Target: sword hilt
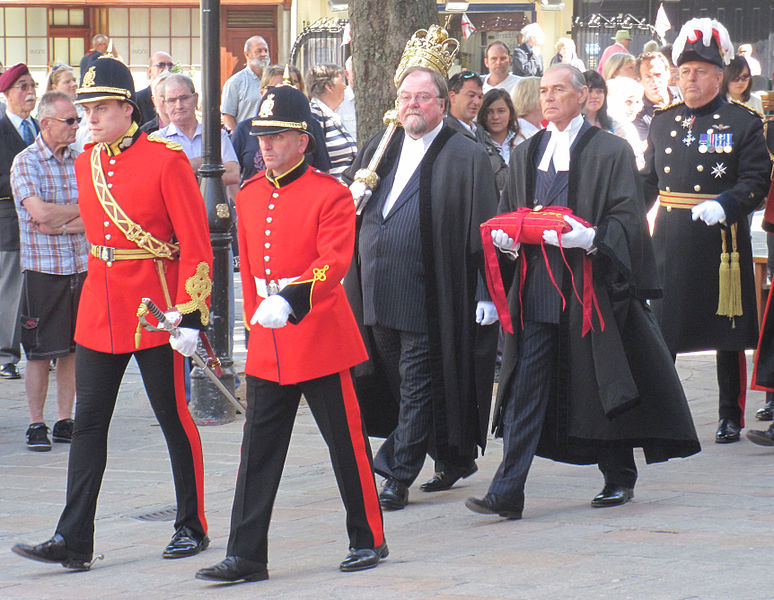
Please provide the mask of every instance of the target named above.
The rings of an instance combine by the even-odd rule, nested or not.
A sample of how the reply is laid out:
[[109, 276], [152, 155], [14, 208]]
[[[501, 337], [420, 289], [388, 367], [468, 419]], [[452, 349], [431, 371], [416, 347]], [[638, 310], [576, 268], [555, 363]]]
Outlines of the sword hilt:
[[149, 298], [143, 298], [141, 303], [147, 308], [148, 312], [156, 318], [160, 326], [174, 336], [177, 337], [178, 334], [177, 327], [170, 322], [162, 310]]

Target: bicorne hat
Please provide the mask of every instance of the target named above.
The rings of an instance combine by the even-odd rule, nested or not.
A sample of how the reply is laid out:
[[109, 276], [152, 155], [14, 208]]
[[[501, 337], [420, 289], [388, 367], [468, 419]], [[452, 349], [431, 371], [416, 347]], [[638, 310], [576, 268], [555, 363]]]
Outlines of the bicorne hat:
[[131, 73], [125, 64], [108, 55], [103, 55], [94, 62], [81, 76], [80, 86], [76, 91], [76, 97], [75, 104], [80, 104], [113, 99], [127, 102], [134, 107], [132, 118], [139, 123], [141, 118], [139, 108], [136, 102], [134, 83]]
[[313, 151], [315, 142], [310, 126], [313, 118], [307, 97], [300, 91], [288, 84], [268, 88], [260, 103], [257, 116], [252, 119], [250, 134], [257, 136], [288, 131], [297, 131], [307, 134], [310, 140], [307, 152]]
[[714, 19], [704, 18], [696, 18], [690, 20], [683, 25], [673, 45], [673, 63], [677, 66], [690, 61], [706, 62], [722, 68], [729, 64], [734, 55], [734, 49], [728, 32], [724, 26]]

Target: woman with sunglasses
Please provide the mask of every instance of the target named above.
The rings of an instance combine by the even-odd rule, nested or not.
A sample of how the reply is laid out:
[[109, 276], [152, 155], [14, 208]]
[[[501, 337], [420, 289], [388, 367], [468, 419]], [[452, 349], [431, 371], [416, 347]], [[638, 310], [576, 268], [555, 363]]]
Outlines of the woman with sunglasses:
[[727, 100], [739, 102], [751, 108], [761, 114], [763, 114], [762, 102], [758, 96], [752, 95], [751, 91], [752, 85], [752, 76], [746, 59], [742, 56], [735, 56], [725, 68], [721, 89], [721, 93]]
[[[46, 88], [46, 92], [55, 91], [59, 91], [64, 93], [74, 100], [76, 91], [78, 84], [73, 68], [68, 65], [62, 64], [58, 64], [53, 66], [47, 78]], [[80, 105], [76, 105], [78, 117], [79, 127], [76, 136], [76, 140], [70, 146], [78, 153], [82, 152], [86, 143], [90, 142], [90, 136], [84, 114], [84, 110]]]

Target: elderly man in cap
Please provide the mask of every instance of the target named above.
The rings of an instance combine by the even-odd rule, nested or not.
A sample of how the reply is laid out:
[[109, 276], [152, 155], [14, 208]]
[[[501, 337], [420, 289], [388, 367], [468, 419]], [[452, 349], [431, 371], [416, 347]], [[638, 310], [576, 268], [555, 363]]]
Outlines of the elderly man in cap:
[[758, 328], [750, 233], [748, 215], [760, 206], [769, 189], [771, 167], [759, 114], [739, 103], [728, 103], [720, 92], [724, 66], [734, 54], [727, 31], [719, 22], [704, 18], [687, 21], [673, 46], [673, 59], [679, 70], [679, 85], [684, 101], [656, 111], [650, 126], [643, 176], [647, 209], [659, 198], [660, 204], [652, 236], [664, 297], [652, 303], [671, 354], [716, 349], [719, 396], [719, 421], [715, 436], [716, 443], [738, 442], [743, 425], [746, 394], [746, 365], [745, 350], [757, 346]]
[[246, 364], [247, 412], [226, 558], [215, 566], [197, 571], [196, 578], [221, 582], [267, 580], [267, 537], [273, 503], [278, 489], [299, 400], [303, 393], [327, 445], [341, 495], [346, 507], [350, 552], [340, 566], [341, 571], [355, 571], [374, 567], [388, 555], [374, 478], [372, 459], [349, 369], [368, 357], [341, 282], [352, 258], [355, 234], [355, 211], [351, 194], [338, 180], [306, 165], [305, 152], [314, 139], [308, 128], [312, 115], [305, 95], [291, 86], [269, 87], [252, 126], [252, 135], [257, 135], [267, 169], [244, 183], [236, 199], [245, 316], [251, 326]]
[[20, 379], [20, 374], [16, 365], [20, 358], [20, 343], [19, 310], [22, 286], [22, 278], [20, 264], [19, 228], [10, 181], [10, 169], [15, 156], [33, 142], [39, 130], [38, 123], [30, 115], [36, 104], [36, 85], [25, 64], [19, 63], [6, 70], [0, 77], [0, 90], [8, 100], [5, 114], [0, 121], [0, 197], [0, 377], [7, 379]]
[[618, 30], [614, 38], [613, 37], [614, 43], [607, 47], [603, 52], [601, 56], [597, 67], [597, 71], [599, 74], [603, 74], [603, 69], [606, 62], [613, 54], [620, 53], [630, 54], [631, 53], [627, 50], [631, 40], [630, 34], [628, 30]]
[[[83, 105], [93, 142], [75, 161], [80, 213], [91, 249], [76, 322], [76, 409], [69, 461], [66, 504], [52, 539], [37, 545], [16, 544], [12, 551], [33, 560], [56, 563], [73, 570], [87, 570], [91, 566], [96, 503], [107, 459], [107, 435], [120, 383], [130, 358], [135, 357], [152, 407], [168, 445], [176, 491], [177, 511], [174, 536], [163, 552], [164, 559], [191, 556], [205, 549], [209, 542], [203, 508], [203, 471], [201, 442], [185, 401], [183, 363], [195, 351], [201, 330], [208, 322], [212, 256], [204, 204], [190, 200], [200, 193], [187, 159], [180, 146], [163, 139], [153, 139], [138, 130], [139, 111], [135, 103], [132, 77], [126, 65], [111, 58], [101, 58], [84, 74], [82, 86], [76, 91], [76, 103]], [[142, 331], [136, 319], [142, 298], [150, 298], [178, 328], [175, 337], [161, 331]]]

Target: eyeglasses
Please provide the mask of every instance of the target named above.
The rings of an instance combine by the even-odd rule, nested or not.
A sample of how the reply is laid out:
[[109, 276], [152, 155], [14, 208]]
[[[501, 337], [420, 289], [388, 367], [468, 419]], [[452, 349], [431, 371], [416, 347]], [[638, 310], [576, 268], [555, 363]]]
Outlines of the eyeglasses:
[[159, 62], [152, 65], [155, 67], [159, 69], [170, 69], [170, 70], [174, 67], [174, 63], [172, 62]]
[[731, 79], [731, 81], [736, 83], [745, 82], [749, 81], [751, 79], [751, 75], [748, 73], [749, 74], [740, 75]]
[[418, 93], [413, 95], [406, 93], [402, 93], [398, 95], [398, 101], [402, 104], [409, 104], [416, 99], [416, 102], [420, 104], [424, 104], [428, 102], [433, 99], [439, 98], [441, 96], [434, 95], [427, 93]]
[[191, 94], [188, 95], [170, 98], [165, 98], [164, 100], [165, 104], [174, 105], [178, 103], [184, 104], [188, 102], [194, 96]]
[[33, 90], [37, 88], [38, 86], [37, 82], [24, 82], [26, 83], [16, 84], [9, 87], [14, 88], [21, 89], [24, 93], [25, 92], [29, 90]]
[[55, 120], [60, 122], [65, 123], [69, 126], [71, 126], [76, 123], [80, 124], [83, 118], [79, 117], [62, 118], [58, 117], [49, 117]]

